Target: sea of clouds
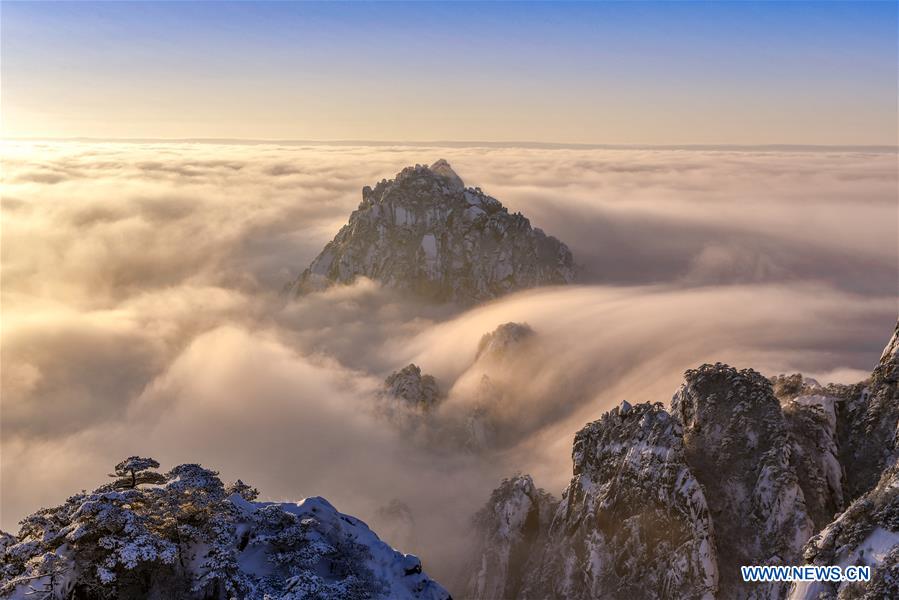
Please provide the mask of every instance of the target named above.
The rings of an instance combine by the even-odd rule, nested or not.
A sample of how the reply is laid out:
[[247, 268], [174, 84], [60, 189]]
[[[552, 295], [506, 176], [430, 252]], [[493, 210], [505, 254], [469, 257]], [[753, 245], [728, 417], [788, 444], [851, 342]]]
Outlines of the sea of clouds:
[[[897, 165], [895, 152], [852, 150], [755, 150], [500, 148], [171, 143], [6, 142], [2, 148], [2, 434], [0, 527], [13, 531], [22, 516], [103, 481], [111, 466], [129, 454], [152, 455], [166, 466], [195, 461], [258, 486], [267, 500], [323, 495], [340, 509], [365, 519], [390, 540], [392, 523], [379, 522], [379, 508], [400, 497], [415, 515], [414, 548], [432, 575], [451, 577], [469, 518], [503, 476], [525, 471], [557, 496], [570, 476], [571, 440], [578, 428], [621, 401], [668, 401], [688, 368], [716, 360], [772, 374], [801, 371], [824, 381], [855, 382], [868, 375], [895, 323], [897, 311]], [[392, 176], [404, 166], [447, 158], [467, 184], [480, 187], [570, 246], [584, 276], [580, 285], [525, 291], [470, 310], [422, 305], [367, 280], [289, 301], [281, 291], [335, 234], [361, 199], [360, 188]], [[372, 397], [387, 374], [413, 361], [445, 388], [465, 384], [481, 336], [507, 321], [527, 322], [538, 334], [535, 352], [503, 375], [519, 388], [503, 414], [519, 434], [501, 449], [484, 455], [427, 451], [372, 414]], [[448, 410], [464, 402], [464, 394], [450, 394]]]

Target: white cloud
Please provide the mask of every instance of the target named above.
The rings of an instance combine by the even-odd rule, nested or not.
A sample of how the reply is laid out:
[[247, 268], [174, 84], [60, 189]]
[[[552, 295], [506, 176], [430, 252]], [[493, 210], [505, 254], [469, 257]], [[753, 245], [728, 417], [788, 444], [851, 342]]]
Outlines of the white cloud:
[[[895, 154], [570, 150], [171, 144], [5, 144], [2, 210], [2, 349], [3, 353], [2, 526], [10, 529], [26, 513], [99, 481], [110, 466], [129, 453], [151, 454], [167, 464], [195, 460], [252, 482], [273, 498], [325, 494], [340, 508], [376, 521], [376, 508], [398, 495], [412, 507], [422, 531], [447, 543], [415, 549], [433, 562], [449, 564], [455, 536], [501, 475], [517, 470], [534, 472], [538, 482], [557, 493], [568, 474], [573, 431], [622, 399], [667, 401], [687, 368], [716, 359], [770, 373], [798, 370], [843, 382], [863, 374], [876, 358], [895, 320], [896, 256]], [[571, 246], [593, 283], [582, 286], [524, 292], [462, 313], [418, 304], [366, 280], [288, 303], [277, 293], [329, 240], [359, 202], [361, 188], [416, 162], [428, 163], [446, 157], [469, 184], [479, 186]], [[469, 368], [480, 336], [506, 321], [527, 321], [541, 339], [533, 356], [504, 375], [524, 381], [507, 421], [529, 433], [526, 439], [486, 459], [423, 452], [368, 415], [371, 392], [387, 373], [414, 360], [448, 387]]]

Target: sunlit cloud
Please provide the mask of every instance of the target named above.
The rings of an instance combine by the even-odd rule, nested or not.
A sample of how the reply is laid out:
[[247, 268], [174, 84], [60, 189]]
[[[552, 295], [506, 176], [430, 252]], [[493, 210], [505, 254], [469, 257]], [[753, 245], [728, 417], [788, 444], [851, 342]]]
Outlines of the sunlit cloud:
[[[871, 368], [896, 318], [896, 167], [893, 153], [779, 152], [161, 144], [8, 144], [3, 145], [2, 244], [2, 528], [11, 530], [22, 516], [97, 481], [125, 454], [149, 454], [168, 464], [198, 461], [223, 470], [226, 477], [249, 479], [275, 499], [322, 494], [340, 508], [378, 524], [377, 508], [400, 496], [420, 516], [415, 525], [443, 544], [415, 550], [448, 569], [465, 524], [501, 476], [517, 471], [532, 471], [540, 485], [557, 492], [570, 474], [570, 442], [575, 430], [620, 401], [668, 401], [686, 368], [717, 359], [770, 374], [800, 370], [826, 381], [856, 381]], [[288, 301], [279, 292], [336, 232], [360, 201], [360, 189], [415, 163], [429, 163], [441, 157], [448, 159], [469, 185], [477, 185], [571, 246], [586, 275], [580, 285], [523, 292], [469, 310], [423, 305], [367, 280]], [[388, 373], [415, 361], [449, 393], [442, 411], [464, 410], [480, 336], [509, 321], [527, 322], [537, 334], [532, 352], [493, 375], [509, 382], [524, 380], [502, 415], [511, 432], [500, 449], [482, 456], [434, 452], [415, 446], [372, 412], [372, 397]]]

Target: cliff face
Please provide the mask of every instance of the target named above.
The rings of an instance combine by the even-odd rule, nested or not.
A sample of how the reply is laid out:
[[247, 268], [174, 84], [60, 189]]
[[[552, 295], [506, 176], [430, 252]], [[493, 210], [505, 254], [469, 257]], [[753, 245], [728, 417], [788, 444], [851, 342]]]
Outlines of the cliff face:
[[865, 565], [873, 567], [873, 576], [870, 582], [806, 582], [795, 584], [789, 594], [790, 600], [814, 600], [820, 598], [899, 598], [899, 467], [894, 462], [883, 474], [875, 487], [850, 505], [848, 509], [811, 539], [804, 549], [804, 557], [809, 564], [826, 566], [833, 565]]
[[[533, 519], [532, 526], [543, 525], [543, 530], [529, 531], [531, 542], [526, 561], [516, 567], [525, 576], [481, 584], [483, 579], [472, 580], [464, 595], [478, 598], [579, 599], [600, 598], [713, 598], [717, 588], [717, 572], [711, 520], [702, 489], [685, 462], [680, 426], [659, 404], [631, 406], [626, 402], [576, 434], [573, 453], [574, 475], [548, 527], [545, 519]], [[481, 528], [477, 556], [488, 565], [497, 545], [492, 541], [496, 527]], [[498, 590], [517, 592], [513, 596], [498, 594]], [[506, 497], [502, 486], [493, 496]], [[491, 499], [487, 511], [496, 503]]]
[[393, 179], [362, 190], [362, 202], [346, 224], [292, 285], [295, 294], [335, 283], [349, 283], [359, 276], [364, 276], [386, 285], [430, 300], [454, 302], [467, 305], [491, 299], [513, 291], [540, 286], [571, 283], [575, 275], [572, 254], [564, 244], [535, 227], [521, 214], [510, 214], [500, 202], [475, 188], [467, 188], [445, 160], [440, 160], [430, 167], [420, 165], [406, 168]]
[[714, 364], [686, 372], [685, 382], [672, 400], [672, 412], [683, 424], [687, 460], [703, 487], [715, 523], [722, 591], [733, 597], [759, 598], [778, 595], [779, 584], [743, 584], [739, 569], [741, 565], [796, 564], [803, 544], [814, 532], [814, 525], [808, 514], [793, 460], [792, 443], [781, 407], [768, 380], [753, 370], [739, 371], [726, 365]]
[[[661, 404], [621, 405], [576, 433], [573, 450], [573, 477], [548, 527], [543, 519], [531, 521], [538, 531], [528, 530], [528, 558], [516, 568], [526, 575], [504, 576], [510, 569], [494, 569], [488, 586], [471, 580], [465, 594], [478, 598], [711, 598], [740, 599], [899, 598], [899, 467], [897, 463], [897, 336], [895, 332], [870, 378], [856, 386], [821, 385], [798, 374], [767, 379], [751, 369], [738, 370], [719, 363], [688, 371], [667, 412]], [[873, 574], [869, 583], [743, 583], [739, 567], [745, 565], [799, 565], [804, 561], [816, 565], [869, 565]], [[489, 565], [496, 552], [495, 524], [479, 523], [476, 556]], [[496, 504], [495, 497], [506, 497], [503, 484], [485, 510]]]
[[899, 323], [896, 328], [869, 380], [842, 390], [842, 402], [838, 403], [838, 435], [840, 446], [840, 459], [846, 470], [846, 489], [849, 498], [855, 498], [869, 490], [877, 483], [882, 472], [896, 459], [897, 445], [897, 433], [896, 424], [899, 419]]
[[529, 476], [519, 475], [504, 481], [492, 494], [487, 504], [475, 517], [475, 525], [480, 533], [468, 570], [469, 575], [463, 598], [471, 600], [485, 600], [495, 598], [517, 598], [521, 595], [523, 583], [534, 567], [536, 554], [545, 542], [545, 538], [557, 501], [544, 491], [537, 488]]
[[660, 404], [643, 404], [631, 406], [624, 402], [597, 421], [586, 426], [575, 437], [573, 452], [573, 476], [555, 516], [538, 573], [528, 586], [527, 597], [584, 598], [670, 598], [675, 597], [714, 598], [718, 580], [711, 519], [703, 491], [686, 463], [680, 424], [668, 414]]

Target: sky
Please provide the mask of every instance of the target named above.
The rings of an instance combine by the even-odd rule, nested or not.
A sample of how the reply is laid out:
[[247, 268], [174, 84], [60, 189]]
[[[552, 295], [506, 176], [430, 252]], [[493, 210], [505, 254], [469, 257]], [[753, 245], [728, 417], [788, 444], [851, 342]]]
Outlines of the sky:
[[897, 138], [897, 5], [891, 2], [637, 3], [138, 3], [1, 3], [0, 80], [2, 84], [0, 127], [3, 137], [186, 138], [536, 142], [607, 144], [822, 144], [896, 145]]

